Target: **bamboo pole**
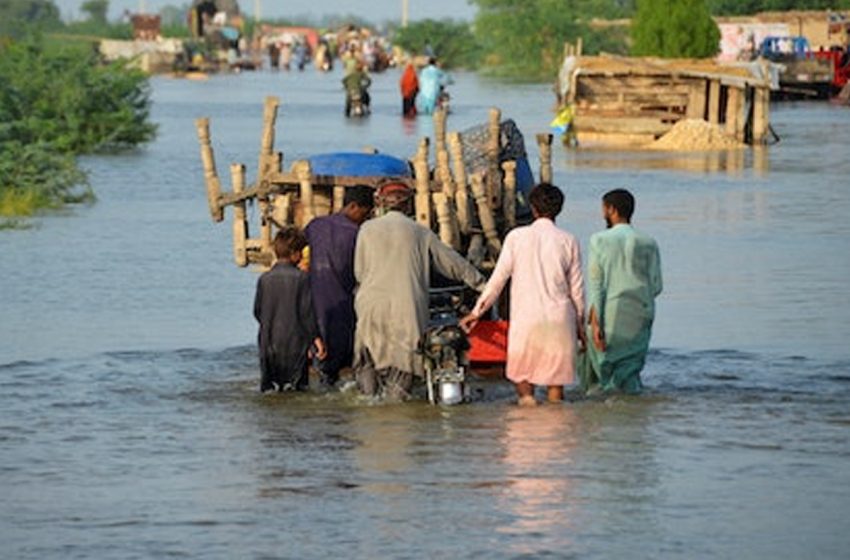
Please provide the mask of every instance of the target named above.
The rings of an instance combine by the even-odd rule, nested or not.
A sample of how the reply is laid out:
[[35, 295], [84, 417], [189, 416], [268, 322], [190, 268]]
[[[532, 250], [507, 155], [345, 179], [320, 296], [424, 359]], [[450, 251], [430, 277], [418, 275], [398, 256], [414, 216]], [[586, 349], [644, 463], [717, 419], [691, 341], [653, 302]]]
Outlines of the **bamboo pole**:
[[516, 177], [516, 169], [517, 165], [515, 161], [506, 161], [501, 165], [505, 175], [504, 184], [505, 189], [503, 200], [503, 211], [506, 225], [510, 229], [516, 227], [516, 190], [517, 186]]
[[488, 171], [486, 179], [487, 192], [491, 200], [490, 204], [493, 208], [497, 208], [501, 206], [501, 170], [500, 165], [501, 131], [500, 127], [501, 113], [498, 108], [491, 108], [489, 113], [487, 155], [488, 161]]
[[430, 203], [431, 205], [429, 174], [428, 159], [428, 149], [429, 143], [427, 138], [423, 138], [421, 142], [413, 163], [415, 176], [415, 185], [416, 189], [415, 202], [416, 221], [422, 225], [430, 229], [431, 225], [431, 214]]
[[553, 138], [552, 134], [537, 134], [536, 138], [538, 145], [540, 157], [540, 168], [539, 177], [541, 183], [547, 183], [551, 184], [553, 179], [552, 159], [552, 144]]
[[299, 181], [299, 191], [300, 203], [302, 211], [301, 218], [301, 223], [296, 225], [301, 228], [305, 228], [315, 216], [315, 210], [313, 196], [312, 174], [309, 161], [305, 160], [300, 160], [294, 164], [293, 169], [297, 176]]
[[337, 185], [333, 187], [333, 204], [332, 208], [334, 213], [341, 211], [344, 205], [345, 187]]
[[463, 150], [462, 141], [460, 133], [455, 132], [448, 134], [448, 143], [453, 162], [455, 191], [454, 193], [457, 212], [458, 225], [461, 233], [466, 234], [470, 231], [470, 218], [468, 194], [467, 177], [466, 170], [463, 158]]
[[275, 127], [278, 109], [280, 102], [279, 98], [274, 96], [267, 96], [264, 101], [263, 124], [257, 179], [258, 183], [262, 182], [266, 176], [272, 169], [274, 162], [272, 161], [275, 136]]
[[[248, 225], [246, 215], [246, 204], [244, 201], [234, 204], [233, 229], [233, 243], [234, 259], [237, 266], [244, 267], [248, 265], [247, 249]], [[245, 187], [245, 166], [242, 164], [232, 164], [230, 168], [233, 192], [237, 194], [243, 192]]]
[[214, 153], [212, 148], [208, 118], [200, 118], [195, 121], [200, 147], [205, 183], [207, 194], [210, 213], [212, 218], [216, 222], [221, 222], [224, 218], [224, 210], [218, 201], [221, 194], [221, 186], [215, 164]]
[[479, 218], [489, 248], [493, 257], [497, 257], [501, 249], [501, 242], [499, 239], [493, 212], [488, 199], [488, 195], [484, 180], [478, 173], [472, 175], [471, 180], [472, 191], [476, 201], [478, 210]]

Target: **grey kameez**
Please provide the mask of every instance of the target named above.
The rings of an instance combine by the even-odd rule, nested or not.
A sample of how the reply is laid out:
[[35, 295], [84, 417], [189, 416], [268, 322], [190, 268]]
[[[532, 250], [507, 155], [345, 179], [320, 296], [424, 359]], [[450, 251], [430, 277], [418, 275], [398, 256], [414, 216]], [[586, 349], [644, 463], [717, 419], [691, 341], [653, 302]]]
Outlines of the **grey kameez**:
[[459, 254], [445, 244], [430, 230], [418, 224], [400, 212], [390, 211], [385, 216], [371, 220], [362, 226], [356, 243], [354, 271], [358, 286], [355, 299], [357, 322], [355, 337], [355, 367], [372, 366], [378, 371], [390, 368], [403, 372], [422, 375], [414, 354], [419, 340], [429, 321], [429, 286], [431, 265], [446, 278], [463, 282], [480, 292], [486, 280], [481, 273]]

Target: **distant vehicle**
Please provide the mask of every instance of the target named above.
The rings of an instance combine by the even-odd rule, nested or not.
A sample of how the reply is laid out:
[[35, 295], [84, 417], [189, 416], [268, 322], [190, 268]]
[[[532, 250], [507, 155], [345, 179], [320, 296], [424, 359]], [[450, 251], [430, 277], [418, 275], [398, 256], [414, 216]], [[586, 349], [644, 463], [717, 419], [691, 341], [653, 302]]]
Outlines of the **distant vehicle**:
[[833, 47], [829, 50], [823, 50], [815, 52], [814, 55], [817, 59], [829, 61], [832, 65], [834, 74], [833, 81], [833, 93], [841, 91], [850, 80], [850, 47], [846, 50], [840, 47]]
[[758, 50], [758, 55], [768, 60], [784, 65], [785, 69], [780, 75], [780, 85], [779, 96], [786, 98], [807, 98], [826, 99], [832, 94], [834, 75], [833, 61], [816, 57], [810, 48], [809, 42], [805, 37], [797, 36], [768, 36], [762, 42]]

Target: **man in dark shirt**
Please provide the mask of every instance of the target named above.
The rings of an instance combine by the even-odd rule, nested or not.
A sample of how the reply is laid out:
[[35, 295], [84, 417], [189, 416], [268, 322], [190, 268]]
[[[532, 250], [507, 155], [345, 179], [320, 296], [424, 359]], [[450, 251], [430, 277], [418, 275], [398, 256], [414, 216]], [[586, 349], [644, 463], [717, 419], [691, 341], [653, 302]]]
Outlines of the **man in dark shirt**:
[[340, 369], [351, 365], [355, 324], [354, 307], [354, 295], [355, 283], [353, 267], [355, 245], [359, 226], [371, 216], [374, 205], [374, 191], [370, 186], [358, 185], [346, 189], [342, 210], [338, 213], [313, 219], [305, 229], [310, 251], [309, 281], [320, 335], [327, 345], [327, 358], [320, 363], [324, 384], [333, 385], [338, 381]]
[[309, 360], [314, 353], [317, 358], [324, 359], [326, 353], [315, 318], [307, 275], [297, 268], [307, 241], [304, 234], [292, 227], [279, 231], [274, 240], [274, 249], [277, 260], [272, 269], [262, 274], [258, 281], [254, 306], [254, 315], [259, 323], [258, 339], [261, 374], [261, 391], [303, 390], [307, 387]]

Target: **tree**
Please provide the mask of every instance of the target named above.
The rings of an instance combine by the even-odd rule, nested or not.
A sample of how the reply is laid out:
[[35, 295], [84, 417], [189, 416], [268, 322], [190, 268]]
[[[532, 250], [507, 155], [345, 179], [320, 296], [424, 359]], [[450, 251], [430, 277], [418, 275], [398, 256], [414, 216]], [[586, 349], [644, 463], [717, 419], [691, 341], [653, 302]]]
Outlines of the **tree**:
[[549, 79], [556, 74], [561, 62], [564, 42], [574, 42], [581, 37], [591, 53], [595, 49], [616, 50], [609, 32], [599, 32], [588, 24], [595, 18], [616, 18], [628, 16], [633, 0], [469, 0], [479, 8], [475, 23], [475, 34], [481, 44], [485, 54], [485, 63], [499, 74], [525, 78]]
[[52, 0], [0, 0], [0, 36], [9, 36], [16, 38], [23, 36], [27, 29], [34, 26], [46, 28], [55, 28], [61, 26], [60, 14], [58, 9]]
[[109, 4], [109, 0], [87, 0], [82, 3], [80, 10], [88, 15], [88, 20], [100, 24], [107, 24], [107, 15]]
[[458, 67], [475, 68], [480, 58], [480, 49], [468, 23], [449, 19], [439, 20], [428, 19], [411, 23], [408, 27], [397, 30], [394, 41], [398, 45], [407, 51], [414, 54], [423, 54], [428, 46], [446, 67]]
[[704, 58], [713, 57], [719, 49], [720, 31], [710, 14], [704, 0], [638, 0], [636, 13], [633, 19], [631, 29], [633, 44], [632, 53], [639, 56], [656, 56], [666, 58]]

